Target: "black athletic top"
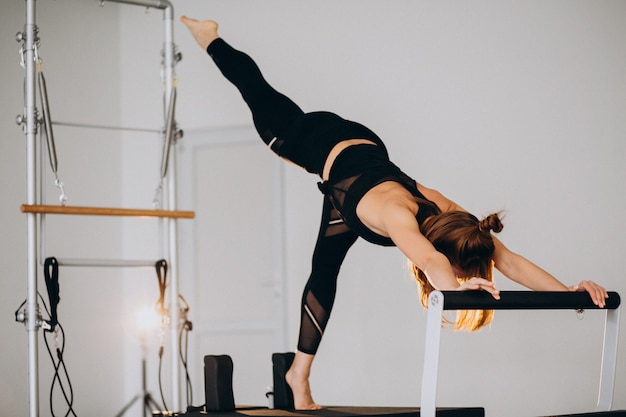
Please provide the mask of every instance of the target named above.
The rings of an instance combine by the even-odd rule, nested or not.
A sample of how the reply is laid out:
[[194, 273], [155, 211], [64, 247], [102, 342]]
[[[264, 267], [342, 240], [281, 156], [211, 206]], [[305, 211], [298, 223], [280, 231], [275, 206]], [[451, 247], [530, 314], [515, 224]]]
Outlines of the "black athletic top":
[[375, 186], [387, 181], [394, 181], [400, 184], [412, 194], [418, 202], [419, 207], [416, 218], [420, 225], [426, 218], [440, 212], [436, 205], [419, 192], [416, 181], [401, 171], [396, 165], [389, 161], [385, 150], [375, 145], [364, 144], [351, 146], [342, 151], [336, 159], [331, 170], [329, 181], [317, 184], [322, 192], [328, 196], [344, 222], [352, 231], [371, 243], [384, 246], [396, 246], [391, 239], [376, 233], [363, 224], [356, 214], [357, 205], [365, 194]]

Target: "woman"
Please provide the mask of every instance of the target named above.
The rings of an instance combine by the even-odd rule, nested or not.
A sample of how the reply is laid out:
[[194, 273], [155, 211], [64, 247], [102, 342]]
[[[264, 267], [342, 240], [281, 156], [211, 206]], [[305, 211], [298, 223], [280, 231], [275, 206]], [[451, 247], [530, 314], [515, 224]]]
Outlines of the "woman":
[[[603, 307], [608, 295], [604, 288], [588, 280], [569, 288], [531, 262], [507, 249], [491, 232], [499, 233], [503, 226], [496, 213], [480, 221], [437, 191], [429, 189], [413, 180], [389, 161], [385, 145], [376, 134], [364, 126], [327, 112], [304, 113], [295, 103], [272, 88], [264, 79], [254, 61], [247, 55], [232, 48], [217, 34], [218, 24], [212, 21], [199, 21], [182, 16], [181, 21], [187, 26], [197, 42], [213, 59], [223, 75], [237, 87], [251, 110], [255, 126], [263, 141], [278, 155], [321, 177], [320, 189], [325, 196], [321, 225], [312, 260], [312, 271], [302, 296], [301, 323], [297, 351], [285, 378], [293, 393], [294, 409], [317, 409], [322, 408], [312, 400], [308, 379], [312, 363], [334, 302], [337, 276], [346, 253], [359, 236], [377, 245], [396, 246], [407, 256], [420, 286], [423, 305], [431, 290], [485, 290], [498, 299], [500, 294], [493, 283], [492, 270], [494, 265], [507, 277], [533, 290], [556, 291], [587, 291], [596, 305]], [[492, 312], [462, 312], [455, 323], [455, 328], [473, 330], [490, 323]]]

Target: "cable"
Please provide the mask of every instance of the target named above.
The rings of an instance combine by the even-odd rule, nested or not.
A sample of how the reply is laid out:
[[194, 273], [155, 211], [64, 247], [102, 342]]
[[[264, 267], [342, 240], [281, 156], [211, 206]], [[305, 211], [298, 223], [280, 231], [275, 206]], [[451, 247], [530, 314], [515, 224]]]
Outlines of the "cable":
[[[182, 324], [179, 333], [179, 357], [184, 368], [186, 380], [186, 390], [187, 408], [192, 407], [193, 401], [193, 389], [188, 367], [188, 341], [189, 333], [193, 327], [192, 322], [188, 320], [189, 306], [184, 297], [180, 293], [178, 297], [181, 306], [180, 317], [182, 320]], [[183, 346], [183, 333], [185, 337], [184, 349]]]
[[[57, 312], [57, 308], [60, 301], [60, 291], [58, 271], [59, 269], [58, 261], [53, 256], [45, 259], [44, 268], [44, 276], [50, 303], [50, 311], [40, 292], [38, 295], [50, 319], [47, 322], [50, 328], [45, 328], [44, 337], [45, 345], [54, 368], [54, 375], [50, 390], [50, 410], [53, 417], [55, 417], [54, 408], [54, 391], [57, 384], [61, 390], [64, 399], [68, 407], [65, 417], [72, 415], [76, 417], [76, 414], [73, 408], [74, 394], [73, 389], [67, 368], [64, 361], [64, 356], [66, 338], [64, 330], [58, 319]], [[47, 335], [54, 333], [54, 341], [56, 348], [56, 359], [53, 353]], [[66, 391], [60, 372], [61, 368], [68, 386], [68, 391]], [[59, 344], [59, 332], [63, 340], [60, 346]]]
[[[168, 313], [165, 307], [165, 294], [167, 286], [167, 277], [168, 265], [166, 259], [161, 259], [155, 263], [155, 267], [159, 289], [159, 297], [156, 307], [161, 319], [161, 327], [165, 324]], [[166, 412], [168, 409], [164, 396], [162, 382], [162, 369], [164, 348], [162, 339], [158, 354], [159, 358], [158, 373], [158, 381], [160, 394], [163, 406]]]
[[[65, 417], [72, 415], [76, 417], [76, 413], [73, 409], [74, 394], [73, 389], [67, 368], [64, 361], [63, 355], [65, 347], [65, 336], [63, 328], [61, 324], [57, 324], [63, 337], [62, 347], [56, 347], [56, 354], [57, 358], [55, 359], [46, 334], [44, 335], [44, 339], [48, 353], [54, 365], [54, 375], [50, 391], [50, 408], [52, 416], [55, 417], [54, 408], [54, 389], [57, 383], [68, 407]], [[68, 385], [68, 390], [65, 388], [59, 372], [61, 368]]]
[[158, 377], [159, 389], [162, 402], [164, 407], [164, 411], [168, 411], [169, 409], [167, 406], [164, 396], [162, 382], [162, 373], [163, 353], [164, 349], [163, 346], [160, 346], [159, 351], [159, 358]]
[[[64, 354], [66, 338], [64, 330], [60, 322], [56, 321], [56, 325], [57, 329], [54, 333], [56, 349], [56, 360], [53, 353], [47, 336], [52, 333], [44, 332], [44, 341], [50, 358], [54, 368], [54, 375], [50, 390], [49, 402], [50, 404], [50, 410], [52, 417], [56, 417], [54, 410], [54, 391], [57, 381], [68, 408], [64, 416], [67, 417], [70, 415], [77, 416], [73, 408], [74, 394], [72, 385], [67, 368], [65, 364], [63, 354]], [[47, 314], [50, 316], [50, 312], [46, 303], [41, 294], [37, 293]], [[68, 391], [64, 385], [59, 370], [62, 366], [64, 376], [68, 386]], [[59, 347], [58, 335], [60, 331], [62, 338], [62, 344]]]
[[[181, 313], [182, 323], [178, 335], [178, 341], [179, 357], [183, 365], [185, 372], [187, 409], [193, 408], [193, 388], [188, 367], [188, 339], [189, 333], [192, 329], [192, 323], [187, 318], [187, 314], [189, 310], [189, 306], [184, 298], [179, 293], [178, 298], [181, 304]], [[159, 298], [157, 301], [157, 310], [161, 317], [161, 325], [165, 325], [165, 318], [169, 313], [165, 306], [165, 294], [167, 286], [167, 279], [168, 265], [166, 260], [162, 259], [155, 263], [155, 267], [159, 289]], [[159, 389], [164, 409], [168, 410], [164, 396], [162, 381], [163, 354], [164, 348], [162, 342], [159, 351], [159, 360], [158, 377]], [[169, 308], [176, 308], [172, 306]]]
[[[187, 407], [190, 407], [193, 403], [193, 390], [188, 368], [188, 339], [192, 324], [186, 320], [181, 327], [179, 334], [179, 353], [180, 359], [185, 371], [186, 383], [186, 389]], [[184, 340], [184, 349], [183, 346], [183, 333], [185, 337]]]
[[[193, 389], [188, 367], [188, 337], [192, 327], [192, 322], [185, 320], [179, 331], [179, 356], [185, 370], [186, 386], [186, 391], [187, 409], [193, 408]], [[165, 411], [169, 410], [165, 401], [162, 382], [162, 370], [164, 346], [159, 346], [159, 359], [158, 376], [159, 390], [161, 398]], [[184, 349], [183, 346], [183, 334], [184, 336]]]

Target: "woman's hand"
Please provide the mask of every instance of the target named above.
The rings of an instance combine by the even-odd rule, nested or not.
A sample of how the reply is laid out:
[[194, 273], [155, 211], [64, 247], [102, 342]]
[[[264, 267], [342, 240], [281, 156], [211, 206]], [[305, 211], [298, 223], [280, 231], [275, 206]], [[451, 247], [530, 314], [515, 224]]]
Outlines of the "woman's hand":
[[594, 304], [601, 308], [604, 308], [606, 304], [604, 299], [608, 298], [608, 294], [605, 288], [599, 285], [592, 281], [584, 280], [577, 285], [568, 287], [568, 290], [572, 292], [588, 292]]
[[477, 290], [483, 290], [489, 292], [495, 299], [500, 300], [500, 291], [495, 288], [495, 283], [482, 278], [474, 277], [462, 283], [457, 289], [458, 291]]

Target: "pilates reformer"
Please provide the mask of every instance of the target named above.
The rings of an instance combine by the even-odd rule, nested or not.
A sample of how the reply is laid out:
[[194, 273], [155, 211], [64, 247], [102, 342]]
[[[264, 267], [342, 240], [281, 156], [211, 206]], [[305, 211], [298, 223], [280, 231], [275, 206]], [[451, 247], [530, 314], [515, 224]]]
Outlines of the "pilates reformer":
[[[26, 144], [26, 203], [21, 206], [21, 211], [26, 214], [27, 227], [27, 294], [23, 310], [16, 314], [16, 320], [23, 323], [27, 332], [28, 362], [28, 403], [29, 417], [39, 417], [39, 387], [38, 332], [45, 324], [40, 312], [37, 287], [38, 267], [43, 264], [44, 245], [41, 238], [46, 216], [52, 214], [102, 216], [149, 217], [162, 219], [165, 223], [162, 232], [170, 265], [170, 317], [171, 336], [170, 340], [172, 380], [171, 384], [172, 404], [175, 409], [180, 409], [180, 385], [179, 346], [176, 332], [180, 324], [181, 310], [172, 306], [179, 306], [178, 279], [177, 220], [194, 218], [194, 212], [176, 210], [176, 140], [183, 137], [175, 122], [176, 80], [174, 66], [182, 58], [175, 50], [173, 39], [174, 29], [174, 14], [172, 4], [167, 0], [100, 0], [101, 6], [106, 2], [120, 3], [157, 9], [163, 11], [164, 36], [161, 74], [164, 87], [164, 103], [166, 107], [165, 127], [161, 130], [148, 130], [163, 136], [163, 144], [159, 184], [153, 203], [154, 209], [125, 209], [121, 208], [68, 206], [64, 183], [60, 180], [53, 128], [54, 124], [74, 127], [103, 128], [119, 130], [147, 131], [143, 129], [114, 128], [73, 123], [55, 123], [51, 117], [46, 84], [38, 49], [40, 44], [39, 30], [36, 24], [36, 0], [25, 0], [25, 26], [16, 36], [16, 41], [21, 44], [21, 64], [24, 69], [24, 112], [16, 117], [17, 124], [22, 126]], [[59, 258], [58, 266], [152, 267], [155, 260], [92, 259], [64, 260]], [[48, 150], [48, 158], [54, 178], [54, 184], [60, 191], [60, 206], [43, 204], [43, 149]], [[37, 155], [39, 130], [41, 130], [41, 157]], [[41, 115], [37, 109], [37, 90], [39, 90]], [[164, 185], [167, 192], [163, 193]]]
[[[430, 295], [427, 317], [421, 401], [421, 407], [328, 407], [314, 411], [299, 411], [289, 410], [288, 392], [285, 388], [284, 375], [293, 359], [293, 353], [274, 354], [272, 358], [274, 389], [269, 394], [269, 407], [236, 407], [232, 390], [232, 360], [227, 355], [205, 356], [205, 385], [206, 411], [177, 414], [195, 417], [203, 416], [228, 417], [248, 417], [264, 416], [288, 417], [307, 416], [333, 417], [345, 416], [432, 417], [439, 416], [485, 417], [485, 409], [481, 407], [436, 407], [437, 380], [440, 339], [444, 311], [466, 309], [521, 310], [604, 310], [606, 317], [598, 402], [595, 412], [568, 415], [564, 417], [601, 416], [626, 416], [626, 410], [610, 411], [613, 397], [618, 339], [620, 308], [620, 296], [615, 292], [610, 292], [604, 309], [600, 309], [593, 304], [588, 294], [581, 292], [557, 292], [501, 291], [501, 300], [495, 300], [490, 294], [480, 291], [433, 291]], [[274, 404], [274, 397], [281, 399]]]
[[[268, 399], [268, 407], [236, 406], [232, 387], [233, 369], [233, 362], [229, 355], [208, 355], [204, 357], [205, 395], [206, 402], [202, 411], [194, 411], [183, 413], [155, 412], [152, 416], [172, 416], [201, 417], [205, 416], [222, 417], [292, 417], [309, 416], [332, 417], [365, 416], [408, 417], [420, 417], [420, 409], [413, 407], [375, 407], [329, 406], [320, 410], [308, 411], [299, 411], [293, 410], [293, 398], [290, 390], [286, 389], [285, 372], [293, 361], [294, 352], [274, 353], [272, 356], [273, 390], [265, 394]], [[437, 415], [443, 417], [484, 417], [484, 409], [479, 407], [437, 408]]]

